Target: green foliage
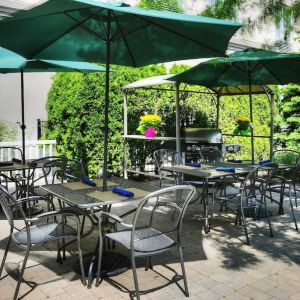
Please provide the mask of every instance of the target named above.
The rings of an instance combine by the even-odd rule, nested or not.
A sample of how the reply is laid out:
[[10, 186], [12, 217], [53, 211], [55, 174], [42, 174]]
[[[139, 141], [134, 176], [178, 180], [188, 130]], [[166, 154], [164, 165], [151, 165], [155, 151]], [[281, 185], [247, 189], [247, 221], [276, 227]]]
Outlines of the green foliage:
[[249, 18], [243, 21], [244, 25], [242, 30], [250, 31], [256, 28], [260, 28], [263, 24], [275, 22], [277, 24], [283, 21], [285, 23], [286, 33], [287, 35], [291, 30], [297, 29], [297, 25], [296, 25], [300, 18], [300, 2], [296, 0], [290, 2], [289, 5], [286, 5], [286, 1], [282, 0], [268, 0], [260, 1], [238, 0], [216, 0], [214, 5], [210, 6], [207, 6], [205, 10], [201, 14], [201, 15], [223, 19], [230, 19], [235, 20], [239, 12], [250, 10], [261, 12], [253, 19]]
[[5, 122], [0, 120], [0, 142], [3, 141], [7, 141], [14, 140], [16, 137], [16, 129], [11, 127], [10, 124], [9, 124]]
[[173, 64], [171, 68], [169, 70], [169, 74], [178, 74], [183, 72], [191, 68], [189, 65], [175, 64]]
[[[231, 133], [234, 131], [236, 123], [235, 122], [236, 118], [241, 115], [246, 116], [250, 116], [249, 107], [249, 96], [225, 96], [220, 99], [220, 127], [223, 133]], [[269, 125], [270, 117], [270, 105], [267, 96], [263, 95], [253, 95], [253, 118], [254, 120], [253, 125], [254, 135], [270, 136], [270, 131]], [[223, 136], [223, 143], [234, 143], [241, 144], [242, 148], [241, 152], [237, 154], [238, 158], [247, 160], [251, 159], [251, 140], [249, 136], [237, 136], [233, 137], [227, 136]], [[255, 159], [268, 158], [270, 146], [268, 138], [255, 138]]]
[[[300, 137], [300, 85], [291, 84], [281, 89], [282, 98], [279, 104], [279, 108], [280, 116], [276, 120], [277, 125], [276, 130], [275, 139], [277, 143], [281, 143], [289, 148], [294, 149], [298, 151], [300, 150], [300, 143], [299, 145]], [[285, 128], [285, 131], [282, 129]]]
[[208, 6], [207, 5], [206, 9], [200, 14], [204, 16], [219, 18], [220, 19], [236, 19], [238, 10], [239, 10], [244, 3], [246, 1], [242, 0], [216, 0], [214, 5]]
[[162, 10], [171, 11], [181, 13], [183, 13], [183, 10], [179, 0], [141, 0], [139, 3], [139, 7], [151, 9]]
[[[47, 104], [48, 118], [46, 129], [46, 136], [50, 139], [57, 139], [58, 145], [58, 152], [67, 156], [79, 159], [82, 158], [83, 162], [88, 166], [88, 170], [93, 176], [101, 170], [103, 159], [104, 93], [104, 74], [89, 74], [65, 73], [55, 75], [53, 84], [50, 90]], [[123, 93], [120, 87], [138, 79], [166, 73], [165, 66], [152, 66], [136, 69], [115, 66], [111, 68], [110, 91], [109, 141], [108, 150], [109, 154], [108, 167], [108, 171], [112, 174], [121, 173], [124, 150], [122, 138], [123, 132]], [[133, 111], [136, 122], [138, 122], [141, 110], [136, 114], [135, 109]], [[139, 103], [135, 103], [134, 108], [140, 107]], [[147, 92], [144, 98], [147, 102]], [[129, 119], [132, 112], [129, 110]], [[148, 108], [152, 107], [152, 103]]]

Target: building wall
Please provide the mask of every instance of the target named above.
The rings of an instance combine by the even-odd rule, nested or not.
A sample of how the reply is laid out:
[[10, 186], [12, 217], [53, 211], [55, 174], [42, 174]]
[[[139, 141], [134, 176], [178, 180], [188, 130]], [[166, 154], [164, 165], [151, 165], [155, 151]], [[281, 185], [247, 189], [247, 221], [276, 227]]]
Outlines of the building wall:
[[[27, 125], [26, 134], [27, 140], [33, 140], [37, 138], [37, 119], [46, 120], [47, 115], [45, 107], [48, 92], [51, 86], [53, 73], [25, 73], [24, 78], [25, 113], [25, 124]], [[21, 131], [17, 122], [21, 122], [21, 95], [20, 74], [0, 74], [0, 120], [8, 124], [11, 128], [15, 128], [17, 135], [17, 139], [20, 139]]]

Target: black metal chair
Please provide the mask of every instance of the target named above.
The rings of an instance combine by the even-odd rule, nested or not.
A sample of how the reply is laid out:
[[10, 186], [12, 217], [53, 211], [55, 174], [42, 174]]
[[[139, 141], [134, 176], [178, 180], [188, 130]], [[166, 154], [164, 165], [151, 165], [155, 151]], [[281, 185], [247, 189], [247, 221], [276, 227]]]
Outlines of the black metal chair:
[[[296, 178], [300, 178], [300, 153], [296, 151], [288, 149], [280, 149], [282, 150], [277, 150], [272, 153], [271, 157], [273, 162], [281, 164], [285, 164], [289, 166], [285, 169], [278, 170], [277, 175], [283, 176], [284, 180], [283, 181], [278, 178], [274, 180], [271, 183], [269, 187], [270, 192], [278, 193], [281, 192], [281, 203], [283, 200], [283, 195], [287, 196], [288, 192], [284, 191], [283, 187], [285, 179], [292, 183], [291, 189], [291, 193], [294, 199], [296, 207], [298, 206], [298, 200], [300, 197], [300, 188], [296, 184]], [[283, 207], [279, 204], [279, 213], [283, 215]], [[270, 198], [272, 201], [272, 196], [270, 193]]]
[[[0, 164], [11, 163], [13, 164], [13, 160], [14, 161], [22, 162], [23, 154], [22, 150], [20, 148], [11, 146], [4, 146], [0, 147]], [[9, 182], [10, 183], [15, 183], [15, 178], [16, 174], [21, 173], [18, 171], [7, 171], [9, 172], [0, 173], [0, 183], [8, 189]]]
[[[36, 196], [15, 200], [9, 192], [0, 186], [0, 204], [10, 225], [10, 233], [3, 257], [0, 269], [0, 278], [2, 273], [10, 246], [12, 241], [19, 247], [25, 249], [25, 254], [19, 275], [19, 276], [13, 299], [17, 299], [27, 261], [31, 248], [42, 245], [50, 241], [56, 240], [58, 249], [59, 249], [59, 240], [65, 238], [76, 238], [77, 242], [80, 265], [81, 271], [82, 281], [85, 286], [86, 280], [83, 265], [81, 248], [80, 221], [77, 215], [70, 210], [55, 211], [51, 211], [38, 215], [33, 218], [27, 218], [22, 208], [21, 204], [39, 200], [45, 201], [53, 207], [53, 203], [50, 199]], [[24, 228], [18, 228], [14, 221], [14, 215], [15, 209], [19, 211], [21, 218], [24, 222]], [[76, 224], [76, 229], [63, 222], [64, 217], [72, 217]], [[61, 221], [57, 220], [59, 216], [63, 217]], [[53, 218], [53, 222], [49, 220]]]
[[[285, 199], [289, 201], [290, 208], [293, 219], [295, 225], [295, 229], [298, 230], [297, 217], [296, 219], [292, 199], [293, 196], [297, 204], [297, 199], [300, 195], [300, 189], [295, 185], [295, 181], [287, 178], [279, 174], [286, 174], [281, 170], [275, 167], [273, 167], [274, 170], [272, 174], [269, 178], [266, 191], [266, 198], [270, 199], [272, 203], [277, 203], [279, 207], [278, 215], [283, 215], [284, 213], [283, 207]], [[279, 197], [279, 199], [275, 199], [275, 195]], [[292, 174], [295, 175], [295, 170], [293, 170]], [[291, 174], [289, 171], [289, 177]]]
[[170, 172], [162, 171], [161, 168], [165, 166], [173, 166], [182, 163], [182, 159], [180, 153], [176, 152], [175, 150], [167, 149], [161, 149], [154, 151], [153, 155], [155, 160], [157, 169], [160, 177], [160, 186], [162, 186], [162, 179], [172, 179], [177, 181], [177, 178], [172, 174]]
[[[254, 169], [247, 175], [242, 183], [237, 182], [237, 192], [229, 195], [223, 196], [215, 196], [216, 201], [220, 202], [221, 206], [221, 211], [223, 206], [228, 210], [236, 214], [236, 221], [235, 223], [237, 226], [238, 220], [240, 225], [243, 225], [245, 233], [246, 239], [247, 244], [250, 244], [246, 222], [246, 215], [251, 217], [255, 220], [260, 218], [260, 214], [262, 207], [266, 213], [271, 237], [273, 237], [273, 233], [270, 220], [269, 213], [267, 209], [266, 198], [266, 192], [268, 181], [268, 179], [265, 179], [259, 176], [259, 172], [265, 170], [259, 167]], [[269, 173], [269, 177], [271, 176]]]
[[12, 161], [12, 159], [22, 160], [23, 154], [22, 150], [20, 148], [12, 146], [1, 146], [0, 149], [0, 161]]
[[174, 249], [178, 249], [179, 253], [184, 283], [185, 296], [189, 296], [182, 252], [181, 239], [181, 229], [183, 217], [188, 204], [193, 197], [196, 191], [195, 187], [187, 185], [179, 185], [165, 188], [150, 194], [142, 199], [135, 214], [132, 224], [126, 224], [121, 218], [106, 212], [101, 212], [99, 220], [99, 236], [100, 242], [97, 275], [96, 286], [100, 285], [100, 274], [102, 258], [102, 247], [103, 243], [102, 230], [102, 218], [110, 218], [123, 225], [126, 229], [122, 231], [104, 234], [104, 238], [112, 240], [120, 244], [131, 252], [131, 263], [134, 277], [135, 291], [137, 299], [140, 299], [138, 281], [135, 261], [137, 257], [146, 257], [146, 271], [149, 265], [152, 269], [151, 256], [162, 254]]
[[224, 160], [223, 154], [222, 153], [218, 148], [214, 147], [203, 147], [205, 148], [201, 148], [199, 152], [200, 156], [202, 162], [206, 162], [210, 163], [217, 162], [223, 162]]

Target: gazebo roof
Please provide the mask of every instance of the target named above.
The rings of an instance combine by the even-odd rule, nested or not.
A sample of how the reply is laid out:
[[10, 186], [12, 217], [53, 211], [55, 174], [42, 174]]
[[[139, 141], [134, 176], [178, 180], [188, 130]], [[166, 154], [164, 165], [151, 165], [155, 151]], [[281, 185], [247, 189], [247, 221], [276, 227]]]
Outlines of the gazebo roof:
[[[176, 81], [170, 80], [168, 78], [175, 76], [174, 75], [163, 75], [145, 78], [131, 83], [123, 87], [123, 90], [127, 90], [141, 88], [147, 88], [167, 84], [176, 84]], [[236, 86], [214, 87], [206, 87], [216, 94], [221, 96], [232, 95], [242, 95], [249, 94], [249, 87], [246, 85], [242, 85], [240, 86]], [[269, 87], [262, 85], [252, 85], [252, 91], [251, 89], [252, 94], [271, 94], [274, 92]]]

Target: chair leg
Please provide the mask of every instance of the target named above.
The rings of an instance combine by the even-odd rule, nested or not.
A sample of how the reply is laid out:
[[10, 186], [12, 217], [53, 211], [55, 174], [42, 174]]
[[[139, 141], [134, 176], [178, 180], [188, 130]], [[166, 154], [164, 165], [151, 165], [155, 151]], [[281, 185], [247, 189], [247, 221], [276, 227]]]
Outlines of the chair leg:
[[83, 235], [85, 220], [85, 215], [83, 215], [81, 227], [80, 234]]
[[81, 245], [80, 234], [77, 235], [77, 240], [78, 252], [80, 265], [81, 271], [82, 281], [83, 285], [84, 285], [88, 284], [86, 282], [85, 269], [84, 271], [83, 258], [82, 254]]
[[294, 182], [293, 184], [294, 197], [295, 201], [295, 206], [298, 207], [297, 196], [296, 185]]
[[298, 232], [298, 227], [296, 218], [294, 212], [294, 210], [292, 202], [290, 195], [289, 198], [290, 206], [294, 222], [295, 226], [295, 228]]
[[270, 234], [271, 237], [273, 237], [273, 232], [270, 219], [269, 212], [267, 208], [266, 199], [264, 199], [264, 208], [266, 212], [269, 226]]
[[189, 297], [188, 285], [187, 283], [186, 274], [185, 270], [183, 257], [182, 250], [181, 246], [178, 247], [178, 248], [180, 259], [181, 267], [183, 276], [185, 291], [185, 296], [188, 297]]
[[102, 236], [99, 236], [98, 254], [98, 261], [97, 270], [96, 287], [98, 287], [100, 285], [101, 275], [102, 257], [103, 249], [104, 245], [103, 244], [103, 240]]
[[145, 271], [148, 271], [149, 267], [151, 269], [153, 269], [152, 260], [151, 262], [151, 257], [148, 257], [146, 258]]
[[135, 258], [133, 254], [131, 256], [131, 262], [133, 274], [134, 280], [135, 289], [136, 297], [137, 300], [140, 300], [139, 288], [138, 283], [137, 273], [136, 266]]
[[17, 300], [18, 295], [21, 283], [23, 280], [23, 276], [25, 269], [26, 265], [30, 250], [30, 247], [27, 247], [26, 250], [24, 258], [22, 265], [21, 270], [19, 274], [19, 278], [18, 281], [14, 295], [13, 300]]
[[2, 273], [5, 263], [8, 252], [11, 242], [12, 238], [11, 239], [12, 230], [11, 228], [11, 232], [9, 238], [9, 239], [6, 246], [5, 253], [4, 253], [0, 269], [0, 279], [2, 274]]
[[248, 232], [245, 219], [243, 208], [239, 209], [241, 210], [241, 217], [240, 215], [242, 223], [244, 228], [246, 239], [247, 246], [248, 245], [250, 245], [249, 236], [248, 237]]

